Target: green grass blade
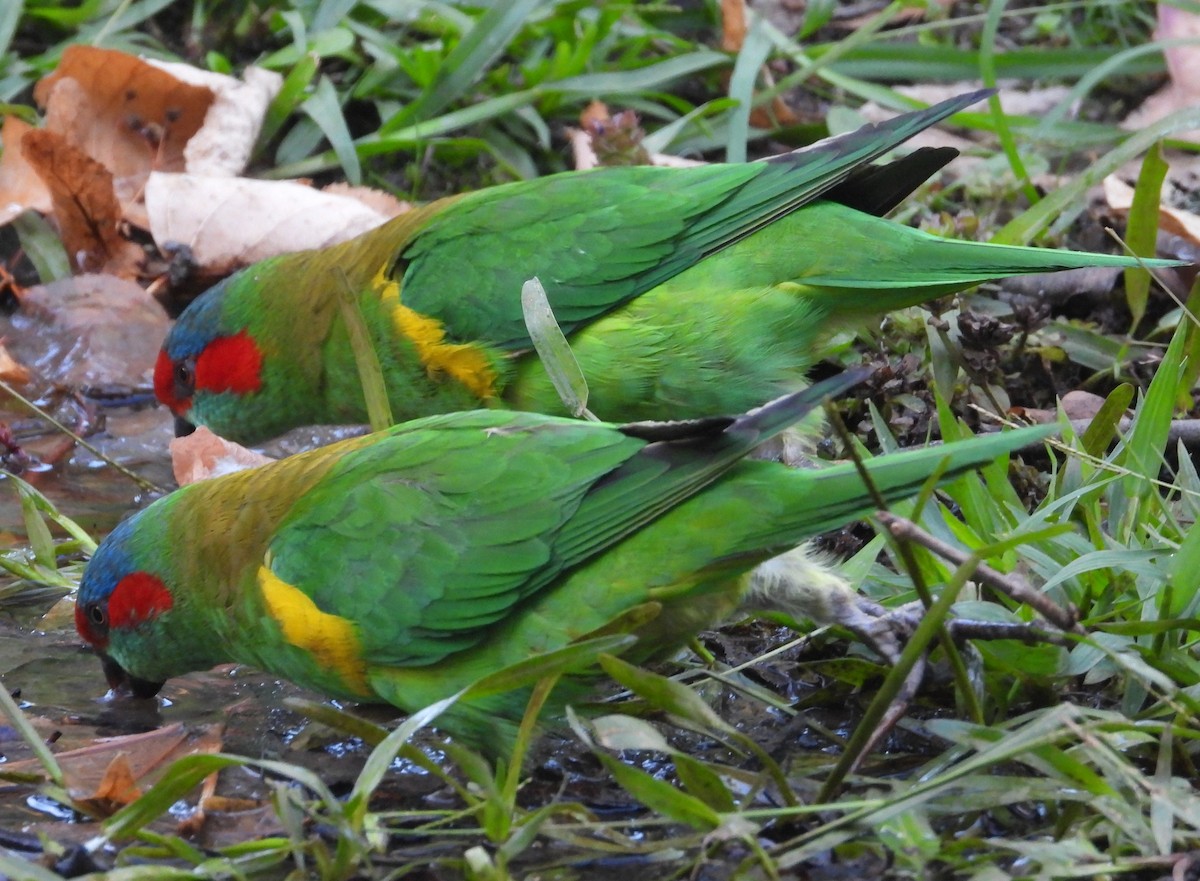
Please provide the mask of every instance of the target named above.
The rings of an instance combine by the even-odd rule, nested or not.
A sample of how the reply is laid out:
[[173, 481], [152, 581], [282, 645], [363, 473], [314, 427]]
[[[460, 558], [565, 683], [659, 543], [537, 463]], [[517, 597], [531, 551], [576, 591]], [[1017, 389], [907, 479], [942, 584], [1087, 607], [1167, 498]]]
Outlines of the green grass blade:
[[394, 422], [381, 365], [356, 296], [343, 272], [340, 268], [333, 270], [338, 274], [339, 297], [339, 307], [346, 326], [363, 390], [369, 421], [373, 431], [379, 431], [391, 426]]
[[[1134, 255], [1153, 258], [1156, 254], [1161, 189], [1169, 167], [1162, 154], [1162, 141], [1154, 144], [1144, 157], [1136, 184], [1132, 203], [1127, 222], [1126, 243]], [[1124, 270], [1124, 280], [1127, 300], [1132, 316], [1130, 328], [1131, 332], [1139, 325], [1147, 307], [1151, 278], [1149, 270], [1141, 267], [1132, 267]]]
[[1200, 108], [1190, 107], [1174, 113], [1127, 138], [1124, 142], [1108, 151], [1070, 183], [1045, 196], [1035, 205], [1008, 223], [991, 238], [992, 242], [1004, 244], [1026, 244], [1057, 219], [1056, 226], [1069, 224], [1085, 206], [1087, 190], [1128, 161], [1141, 154], [1157, 141], [1176, 131], [1200, 128]]
[[343, 114], [339, 99], [331, 80], [327, 77], [321, 76], [313, 93], [300, 107], [309, 116], [327, 138], [343, 169], [349, 182], [354, 186], [362, 183], [362, 170], [352, 137]]
[[544, 289], [538, 278], [534, 276], [522, 285], [521, 300], [524, 319], [530, 338], [551, 382], [568, 411], [575, 417], [583, 416], [593, 420], [597, 418], [587, 410], [588, 386], [585, 377], [574, 355], [566, 338], [556, 320]]
[[538, 7], [544, 5], [545, 0], [511, 0], [492, 4], [488, 10], [475, 21], [471, 29], [446, 57], [439, 69], [433, 85], [381, 130], [385, 134], [401, 126], [437, 113], [448, 104], [466, 97], [466, 90], [475, 83], [502, 52]]
[[729, 96], [738, 102], [737, 107], [731, 112], [726, 153], [726, 162], [739, 163], [745, 161], [750, 118], [753, 107], [753, 92], [761, 67], [765, 62], [771, 49], [771, 42], [765, 29], [765, 19], [755, 16], [754, 21], [737, 56], [729, 85]]

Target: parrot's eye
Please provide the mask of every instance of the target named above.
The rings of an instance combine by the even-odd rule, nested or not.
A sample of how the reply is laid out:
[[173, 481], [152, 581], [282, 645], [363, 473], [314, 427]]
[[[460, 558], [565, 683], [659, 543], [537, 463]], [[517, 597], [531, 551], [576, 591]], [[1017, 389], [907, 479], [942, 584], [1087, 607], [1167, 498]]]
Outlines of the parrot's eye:
[[188, 358], [175, 362], [173, 370], [174, 394], [176, 399], [183, 400], [191, 397], [194, 391], [194, 358]]
[[76, 622], [79, 633], [89, 642], [96, 644], [106, 643], [109, 629], [107, 607], [98, 603], [88, 603], [76, 607]]

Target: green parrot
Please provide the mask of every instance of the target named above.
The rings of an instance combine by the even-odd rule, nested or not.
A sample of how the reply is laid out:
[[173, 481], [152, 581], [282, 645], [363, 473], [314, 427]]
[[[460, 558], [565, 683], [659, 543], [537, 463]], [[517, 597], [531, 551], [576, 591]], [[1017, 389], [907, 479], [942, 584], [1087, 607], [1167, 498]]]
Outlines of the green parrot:
[[[735, 417], [617, 425], [513, 411], [483, 409], [430, 416], [253, 469], [185, 486], [126, 520], [103, 541], [83, 575], [75, 610], [78, 633], [100, 653], [111, 687], [150, 697], [169, 678], [227, 661], [252, 665], [331, 696], [392, 704], [410, 712], [440, 700], [488, 674], [635, 619], [637, 642], [626, 654], [634, 661], [661, 656], [700, 630], [727, 617], [743, 603], [791, 611], [806, 603], [805, 565], [789, 551], [806, 538], [867, 514], [876, 504], [853, 463], [806, 471], [744, 457], [754, 448], [866, 374], [852, 371]], [[882, 498], [893, 500], [915, 493], [935, 471], [945, 480], [1047, 435], [1043, 426], [868, 459], [865, 465]], [[457, 703], [438, 722], [439, 727], [473, 744], [497, 748], [513, 733], [526, 705], [528, 688]], [[557, 711], [595, 677], [595, 670], [572, 672], [549, 704]]]
[[886, 165], [869, 164], [915, 134], [989, 94], [982, 90], [763, 162], [688, 168], [624, 167], [565, 173], [436, 200], [341, 245], [265, 259], [217, 284], [185, 309], [164, 343], [153, 377], [157, 398], [176, 414], [178, 434], [197, 423], [242, 444], [263, 441], [302, 424], [367, 422], [363, 391], [339, 303], [345, 289], [355, 295], [380, 360], [393, 415], [399, 420], [483, 406], [562, 414], [565, 408], [532, 348], [521, 307], [522, 283], [538, 275], [589, 384], [591, 410], [612, 421], [700, 417], [742, 411], [800, 387], [827, 334], [851, 321], [929, 300], [999, 277], [1089, 266], [1133, 267], [1131, 258], [946, 240], [881, 218], [957, 153], [951, 148], [923, 148]]

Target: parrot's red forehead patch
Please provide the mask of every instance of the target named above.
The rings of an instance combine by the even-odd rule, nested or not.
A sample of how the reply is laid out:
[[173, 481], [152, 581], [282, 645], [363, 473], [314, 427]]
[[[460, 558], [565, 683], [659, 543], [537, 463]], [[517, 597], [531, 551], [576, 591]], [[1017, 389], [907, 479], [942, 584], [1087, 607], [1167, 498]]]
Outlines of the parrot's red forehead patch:
[[107, 647], [107, 639], [105, 635], [94, 628], [89, 618], [88, 611], [77, 601], [74, 611], [74, 615], [77, 632], [87, 642], [99, 648]]
[[173, 600], [169, 591], [161, 580], [147, 572], [134, 572], [120, 580], [109, 598], [108, 605], [108, 623], [111, 628], [125, 628], [132, 627], [153, 619], [173, 607]]
[[217, 338], [207, 345], [197, 358], [195, 366], [195, 389], [212, 392], [230, 392], [245, 394], [259, 390], [261, 386], [262, 354], [252, 337], [245, 330], [234, 335]]
[[182, 415], [190, 406], [190, 397], [181, 399], [175, 394], [174, 365], [166, 350], [162, 349], [159, 353], [155, 365], [153, 382], [156, 398], [174, 412]]

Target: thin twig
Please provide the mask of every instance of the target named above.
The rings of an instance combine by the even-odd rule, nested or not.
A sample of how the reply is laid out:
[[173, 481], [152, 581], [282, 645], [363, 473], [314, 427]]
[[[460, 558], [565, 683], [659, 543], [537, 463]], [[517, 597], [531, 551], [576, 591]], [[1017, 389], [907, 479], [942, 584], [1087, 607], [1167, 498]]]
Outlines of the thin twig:
[[904, 716], [923, 683], [927, 664], [927, 655], [921, 655], [904, 680], [899, 691], [888, 706], [887, 710], [861, 749], [855, 756], [849, 767], [848, 773], [855, 773], [866, 759], [882, 742]]
[[0, 388], [23, 404], [62, 433], [73, 439], [75, 443], [82, 447], [139, 485], [142, 489], [157, 493], [168, 492], [165, 488], [160, 487], [116, 461], [88, 442], [36, 404], [25, 397], [5, 381], [0, 380]]
[[[1064, 631], [1082, 633], [1076, 611], [1072, 608], [1063, 608], [1038, 591], [1018, 576], [1004, 574], [980, 562], [974, 573], [974, 578], [995, 589], [1017, 602], [1028, 605], [1050, 622]], [[880, 511], [875, 516], [893, 536], [913, 541], [956, 565], [962, 565], [971, 555], [936, 538], [923, 530], [911, 521], [885, 511]]]

